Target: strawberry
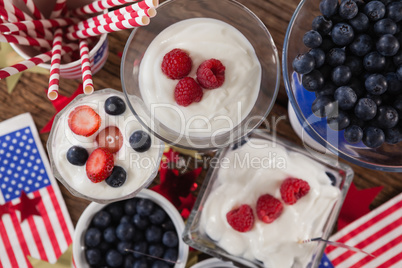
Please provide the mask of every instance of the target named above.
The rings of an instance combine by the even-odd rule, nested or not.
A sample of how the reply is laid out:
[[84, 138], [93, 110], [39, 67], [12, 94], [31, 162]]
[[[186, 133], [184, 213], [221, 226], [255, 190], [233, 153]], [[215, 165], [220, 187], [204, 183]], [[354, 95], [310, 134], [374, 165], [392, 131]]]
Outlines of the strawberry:
[[106, 148], [97, 148], [92, 152], [88, 158], [86, 165], [86, 172], [88, 177], [92, 182], [96, 183], [100, 182], [104, 180], [110, 176], [113, 170], [114, 166], [114, 161], [113, 154]]
[[260, 220], [266, 223], [271, 223], [277, 218], [280, 216], [283, 210], [283, 206], [281, 202], [270, 194], [264, 194], [258, 198], [256, 206], [257, 215]]
[[101, 119], [99, 115], [90, 107], [86, 105], [76, 107], [73, 111], [70, 112], [68, 119], [68, 123], [69, 127], [73, 133], [83, 136], [88, 137], [94, 134], [99, 128], [101, 124]]
[[239, 232], [247, 232], [251, 230], [254, 224], [254, 216], [252, 208], [248, 205], [244, 204], [243, 205], [228, 212], [226, 215], [227, 220], [230, 226], [235, 230]]
[[102, 147], [109, 149], [110, 153], [115, 153], [119, 151], [121, 148], [123, 144], [123, 137], [118, 127], [113, 126], [109, 126], [99, 132], [95, 139], [99, 146]]

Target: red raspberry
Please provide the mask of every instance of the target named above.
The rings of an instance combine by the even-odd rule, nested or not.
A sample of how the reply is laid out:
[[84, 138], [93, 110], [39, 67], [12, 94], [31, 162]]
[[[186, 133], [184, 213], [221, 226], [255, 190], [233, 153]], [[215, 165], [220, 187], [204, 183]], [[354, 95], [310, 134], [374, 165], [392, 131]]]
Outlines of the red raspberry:
[[244, 204], [239, 207], [230, 211], [226, 214], [226, 218], [230, 226], [235, 230], [239, 232], [247, 232], [251, 230], [253, 226], [254, 222], [254, 216], [252, 208], [248, 205]]
[[196, 73], [198, 82], [203, 88], [208, 89], [214, 89], [219, 87], [224, 83], [225, 77], [225, 67], [219, 60], [215, 59], [209, 59], [200, 64], [198, 68]]
[[266, 223], [271, 223], [280, 216], [283, 210], [283, 206], [280, 200], [276, 199], [276, 198], [269, 194], [265, 194], [265, 195], [260, 196], [257, 201], [256, 209], [258, 218], [262, 221]]
[[176, 86], [174, 92], [174, 97], [178, 105], [185, 106], [185, 107], [189, 105], [194, 102], [198, 102], [202, 99], [203, 93], [202, 89], [193, 78], [189, 77], [184, 77], [186, 78], [181, 79]]
[[161, 68], [163, 73], [172, 79], [180, 79], [186, 76], [190, 73], [192, 66], [192, 61], [188, 54], [184, 51], [176, 48], [166, 54], [165, 55], [162, 61]]
[[283, 181], [281, 186], [280, 189], [281, 196], [283, 200], [286, 204], [291, 205], [297, 202], [297, 200], [309, 193], [310, 188], [309, 184], [305, 181], [301, 179], [293, 178], [288, 178]]

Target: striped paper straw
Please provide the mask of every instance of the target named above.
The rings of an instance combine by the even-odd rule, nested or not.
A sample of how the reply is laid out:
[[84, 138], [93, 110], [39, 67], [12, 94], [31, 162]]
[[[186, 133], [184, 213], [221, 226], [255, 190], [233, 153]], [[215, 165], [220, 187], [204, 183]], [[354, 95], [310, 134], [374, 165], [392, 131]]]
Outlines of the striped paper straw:
[[53, 10], [50, 16], [50, 18], [56, 18], [61, 16], [63, 10], [66, 6], [66, 0], [57, 0]]
[[121, 21], [126, 20], [132, 19], [138, 17], [145, 16], [150, 17], [154, 17], [156, 14], [156, 9], [154, 8], [148, 8], [150, 9], [136, 11], [122, 15], [117, 16], [113, 14], [115, 12], [110, 12], [106, 14], [99, 15], [80, 22], [67, 28], [68, 33], [69, 32], [73, 32], [82, 29], [89, 28], [93, 28], [102, 25], [104, 25]]
[[23, 0], [23, 1], [28, 9], [36, 19], [46, 19], [37, 7], [33, 1], [34, 0]]
[[51, 61], [50, 73], [49, 82], [49, 86], [47, 95], [50, 100], [55, 100], [58, 96], [59, 85], [60, 71], [61, 53], [62, 43], [62, 33], [63, 33], [61, 28], [58, 28], [55, 32], [53, 43]]
[[22, 11], [13, 4], [12, 1], [8, 0], [4, 1], [5, 0], [0, 0], [0, 6], [4, 7], [4, 9], [10, 13], [11, 13], [18, 19], [16, 20], [10, 20], [13, 21], [19, 21], [28, 20], [32, 20], [32, 19], [29, 15]]
[[[91, 14], [101, 12], [106, 9], [114, 7], [120, 5], [131, 3], [136, 1], [138, 0], [97, 0], [85, 6], [76, 9], [72, 11], [74, 15], [75, 14], [82, 15], [87, 14]], [[140, 9], [144, 9], [152, 7], [156, 8], [159, 4], [159, 0], [144, 0], [134, 4]]]
[[[46, 62], [50, 60], [52, 55], [52, 51], [48, 51], [48, 52], [41, 54], [29, 59], [20, 62], [11, 66], [7, 67], [4, 68], [0, 70], [0, 80], [6, 78], [10, 76], [26, 70], [33, 67]], [[71, 43], [62, 47], [61, 55], [62, 54], [69, 53], [70, 52], [77, 49], [78, 48], [77, 44]]]
[[68, 33], [64, 36], [70, 40], [84, 39], [91, 36], [95, 36], [100, 35], [105, 33], [114, 32], [127, 29], [130, 29], [141, 26], [148, 25], [150, 21], [149, 17], [135, 17], [137, 18], [122, 21], [105, 25], [98, 26], [93, 28], [82, 29], [75, 32]]
[[83, 85], [83, 90], [85, 94], [92, 94], [94, 90], [92, 77], [91, 64], [89, 58], [89, 50], [87, 41], [85, 39], [81, 39], [79, 45], [81, 62], [81, 66]]
[[15, 44], [31, 46], [37, 46], [47, 48], [51, 48], [52, 41], [40, 38], [36, 38], [28, 36], [23, 36], [10, 34], [4, 35], [6, 34], [0, 34], [0, 42], [15, 43]]
[[13, 22], [0, 24], [0, 32], [8, 32], [23, 31], [34, 30], [40, 28], [56, 28], [65, 26], [77, 23], [80, 20], [77, 18], [56, 18], [54, 19], [35, 20], [27, 21]]

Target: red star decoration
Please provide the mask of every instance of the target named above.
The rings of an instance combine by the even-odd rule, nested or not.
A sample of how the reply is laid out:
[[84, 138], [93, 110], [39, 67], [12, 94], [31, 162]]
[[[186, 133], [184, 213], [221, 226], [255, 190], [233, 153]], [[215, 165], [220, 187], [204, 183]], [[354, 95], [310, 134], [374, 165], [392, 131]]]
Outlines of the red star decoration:
[[2, 205], [0, 205], [0, 221], [3, 215], [8, 213], [9, 214], [14, 211], [14, 209], [10, 202], [6, 203]]
[[352, 183], [346, 196], [338, 218], [338, 231], [350, 223], [370, 212], [369, 206], [377, 195], [383, 188], [383, 186], [360, 190], [357, 189], [353, 183]]
[[33, 215], [41, 216], [41, 215], [36, 206], [37, 206], [40, 201], [41, 201], [41, 197], [35, 197], [31, 199], [27, 196], [25, 192], [22, 192], [21, 196], [20, 197], [20, 203], [14, 205], [14, 209], [20, 211], [21, 215], [21, 219], [20, 221], [22, 222], [29, 217]]
[[64, 107], [72, 101], [77, 95], [82, 94], [83, 94], [83, 88], [82, 84], [80, 84], [74, 93], [69, 97], [64, 96], [60, 94], [59, 94], [58, 98], [52, 101], [51, 100], [52, 104], [56, 110], [56, 114], [54, 114], [50, 121], [40, 130], [40, 133], [45, 133], [50, 132], [54, 119], [57, 113], [61, 111]]

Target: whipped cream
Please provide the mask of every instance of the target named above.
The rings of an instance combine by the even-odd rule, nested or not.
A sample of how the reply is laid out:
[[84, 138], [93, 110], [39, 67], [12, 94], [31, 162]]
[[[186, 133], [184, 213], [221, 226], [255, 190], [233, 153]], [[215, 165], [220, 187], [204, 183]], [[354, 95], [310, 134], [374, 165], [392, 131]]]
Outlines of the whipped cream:
[[[142, 97], [149, 110], [160, 122], [175, 132], [196, 137], [205, 137], [228, 132], [236, 126], [249, 114], [255, 103], [258, 95], [261, 81], [261, 67], [253, 47], [241, 32], [229, 24], [215, 19], [205, 18], [194, 18], [178, 22], [163, 30], [151, 43], [145, 53], [140, 66], [139, 75], [139, 85]], [[179, 48], [190, 54], [193, 64], [192, 70], [188, 76], [196, 79], [196, 70], [203, 61], [213, 58], [220, 60], [225, 67], [225, 81], [221, 87], [211, 90], [203, 90], [204, 94], [200, 102], [195, 102], [186, 107], [180, 106], [174, 100], [174, 89], [179, 80], [173, 80], [164, 75], [161, 69], [161, 65], [164, 55], [175, 48]]]
[[[65, 110], [53, 128], [55, 132], [52, 141], [52, 157], [58, 171], [67, 184], [76, 191], [90, 198], [109, 200], [124, 197], [132, 193], [152, 180], [156, 176], [161, 155], [161, 143], [151, 135], [152, 145], [148, 151], [141, 153], [134, 151], [129, 144], [129, 138], [134, 131], [141, 130], [146, 131], [131, 112], [128, 106], [123, 114], [116, 116], [112, 116], [107, 114], [104, 109], [104, 104], [107, 98], [113, 96], [118, 96], [124, 100], [124, 95], [120, 92], [116, 91], [111, 93], [97, 91], [91, 95], [81, 98], [72, 106]], [[127, 175], [125, 183], [121, 187], [115, 188], [110, 186], [104, 181], [98, 183], [94, 183], [87, 177], [86, 170], [86, 165], [82, 166], [73, 165], [68, 161], [66, 156], [69, 148], [75, 145], [83, 147], [88, 151], [89, 155], [97, 148], [99, 147], [95, 139], [99, 132], [109, 126], [117, 126], [123, 137], [123, 144], [120, 150], [114, 154], [114, 162], [115, 166], [120, 166], [125, 169]], [[72, 132], [68, 125], [68, 116], [73, 109], [82, 105], [89, 105], [101, 118], [101, 125], [97, 132], [89, 137], [79, 136]]]
[[[287, 151], [283, 146], [260, 139], [250, 139], [250, 141], [237, 150], [228, 152], [225, 156], [225, 165], [221, 164], [217, 177], [211, 192], [204, 205], [200, 225], [202, 230], [222, 248], [230, 254], [252, 260], [258, 260], [263, 262], [265, 267], [275, 268], [306, 267], [311, 259], [315, 243], [299, 244], [298, 241], [322, 236], [324, 226], [335, 203], [341, 197], [339, 189], [331, 185], [331, 181], [325, 173], [325, 167], [299, 153]], [[228, 212], [243, 204], [248, 204], [253, 208], [255, 219], [254, 226], [251, 231], [243, 233], [237, 232], [227, 223], [226, 216]], [[310, 192], [292, 205], [287, 205], [282, 201], [280, 193], [280, 185], [288, 176], [306, 180], [310, 186]], [[257, 200], [262, 194], [270, 194], [283, 203], [283, 212], [274, 222], [267, 224], [258, 219], [255, 209]]]

